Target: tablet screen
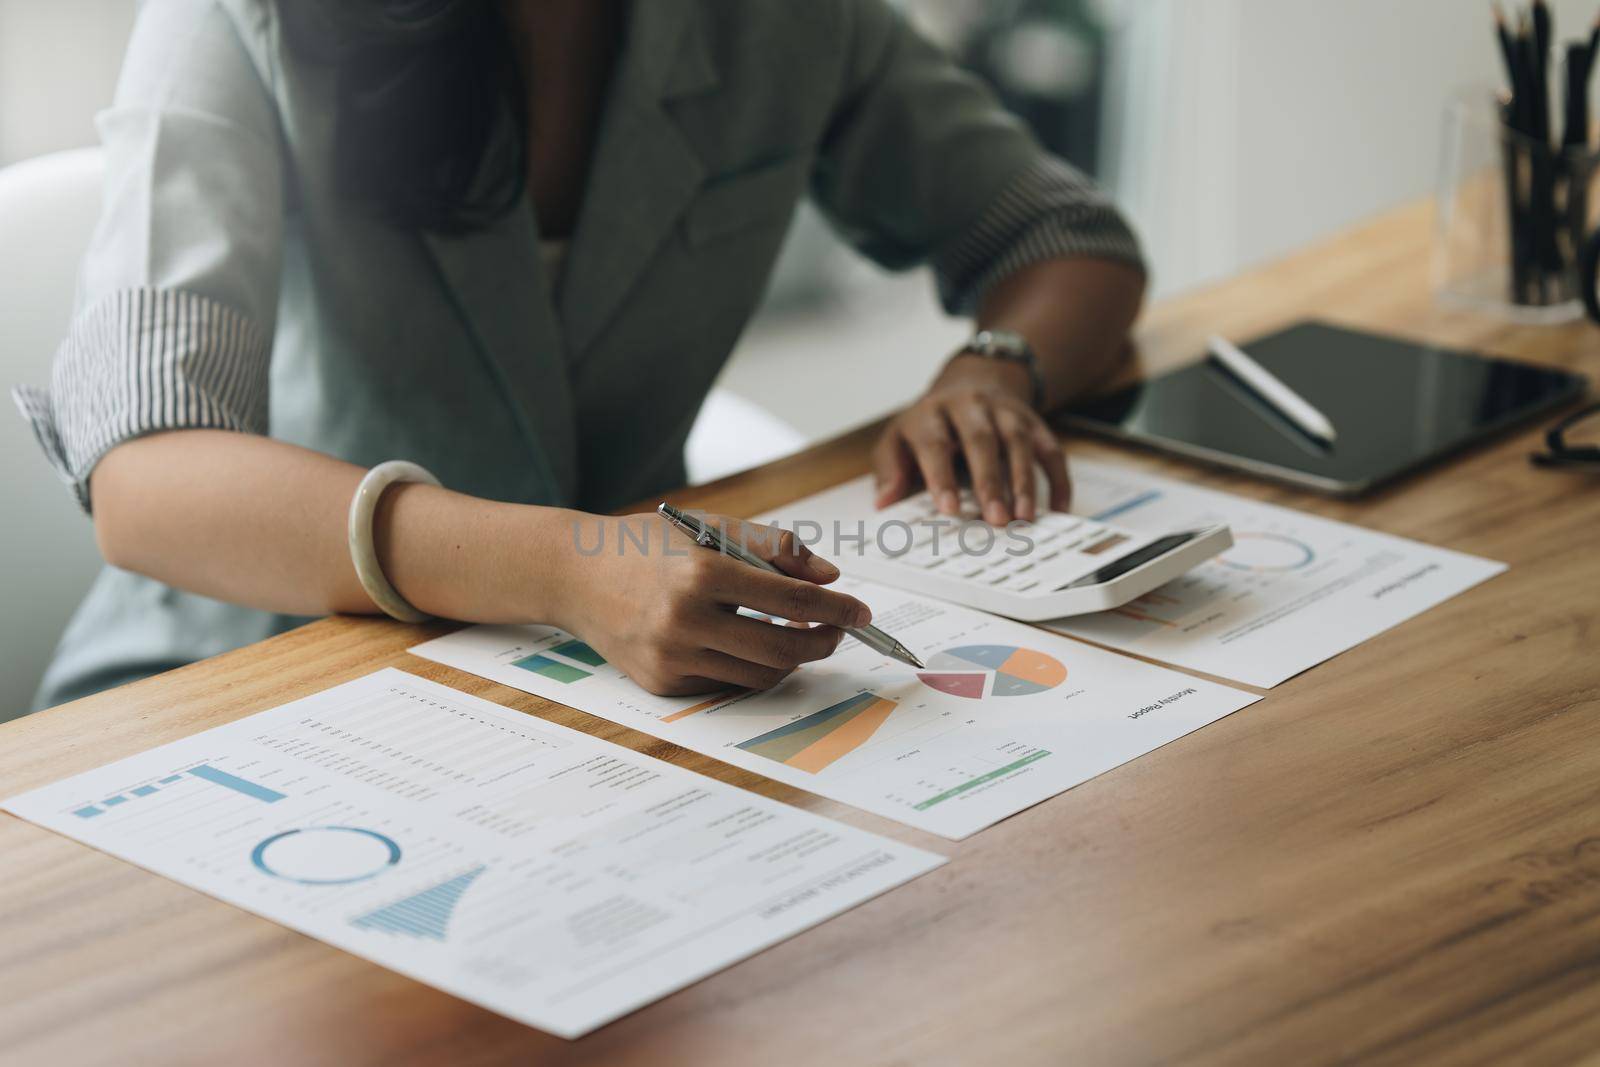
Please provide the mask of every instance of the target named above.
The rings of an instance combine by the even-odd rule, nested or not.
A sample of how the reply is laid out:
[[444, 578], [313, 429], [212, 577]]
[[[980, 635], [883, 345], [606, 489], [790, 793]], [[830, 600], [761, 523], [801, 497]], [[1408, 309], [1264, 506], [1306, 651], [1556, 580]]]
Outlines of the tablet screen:
[[1066, 414], [1065, 424], [1325, 491], [1346, 494], [1362, 491], [1583, 394], [1588, 382], [1580, 375], [1311, 322], [1240, 345], [1254, 359], [1328, 417], [1339, 434], [1331, 447], [1308, 437], [1210, 358], [1088, 403]]

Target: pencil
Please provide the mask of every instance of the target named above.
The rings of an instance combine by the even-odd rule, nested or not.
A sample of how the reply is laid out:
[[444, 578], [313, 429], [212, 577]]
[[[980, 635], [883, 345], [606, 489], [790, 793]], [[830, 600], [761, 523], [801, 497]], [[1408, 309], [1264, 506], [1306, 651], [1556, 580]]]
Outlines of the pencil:
[[1514, 94], [1519, 81], [1516, 57], [1508, 27], [1505, 20], [1503, 11], [1498, 3], [1491, 3], [1491, 9], [1509, 85]]
[[1539, 73], [1548, 75], [1549, 59], [1553, 27], [1550, 12], [1544, 0], [1532, 0], [1532, 19], [1536, 46], [1539, 59]]

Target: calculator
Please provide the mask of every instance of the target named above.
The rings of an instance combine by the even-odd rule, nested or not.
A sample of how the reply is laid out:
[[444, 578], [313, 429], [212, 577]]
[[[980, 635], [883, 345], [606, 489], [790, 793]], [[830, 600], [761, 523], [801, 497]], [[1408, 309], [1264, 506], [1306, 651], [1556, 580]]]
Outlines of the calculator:
[[863, 539], [860, 555], [851, 557], [846, 570], [858, 576], [1024, 621], [1039, 621], [1117, 608], [1233, 547], [1231, 531], [1225, 524], [1174, 532], [1138, 531], [1067, 513], [1045, 512], [1032, 523], [996, 528], [980, 520], [976, 499], [967, 491], [962, 494], [960, 518], [940, 514], [926, 491], [875, 513]]

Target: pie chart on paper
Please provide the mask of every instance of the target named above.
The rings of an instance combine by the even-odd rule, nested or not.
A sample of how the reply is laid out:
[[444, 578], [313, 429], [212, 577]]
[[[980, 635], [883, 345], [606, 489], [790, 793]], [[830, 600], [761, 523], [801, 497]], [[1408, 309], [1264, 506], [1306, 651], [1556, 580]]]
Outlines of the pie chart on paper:
[[1036, 695], [1053, 689], [1067, 678], [1067, 668], [1052, 656], [1032, 649], [1002, 645], [973, 645], [953, 648], [937, 653], [928, 660], [928, 670], [917, 675], [924, 684], [946, 694], [971, 699]]

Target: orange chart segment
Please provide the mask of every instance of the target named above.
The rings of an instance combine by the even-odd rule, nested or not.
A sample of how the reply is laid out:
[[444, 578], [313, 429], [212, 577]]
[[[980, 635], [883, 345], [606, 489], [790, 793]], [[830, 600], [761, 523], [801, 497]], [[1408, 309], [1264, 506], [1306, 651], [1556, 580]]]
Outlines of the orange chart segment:
[[1014, 697], [1041, 694], [1061, 684], [1067, 678], [1067, 667], [1053, 657], [1037, 650], [1005, 645], [973, 645], [948, 649], [933, 656], [928, 660], [929, 671], [919, 674], [920, 680], [931, 688], [952, 695], [981, 700], [985, 695], [984, 682], [988, 682], [987, 695], [997, 697]]
[[1027, 648], [1017, 648], [1004, 662], [999, 669], [999, 673], [1031, 682], [1045, 688], [1053, 688], [1065, 680], [1068, 671], [1061, 663], [1048, 655]]
[[739, 744], [738, 748], [809, 773], [817, 773], [864, 745], [892, 714], [898, 704], [874, 693], [865, 692]]
[[895, 702], [880, 697], [848, 722], [810, 745], [788, 761], [790, 766], [809, 773], [818, 773], [843, 756], [865, 744], [896, 708]]
[[697, 713], [716, 707], [725, 703], [744, 692], [742, 689], [731, 693], [727, 692], [722, 693], [710, 699], [662, 717], [661, 723], [672, 723], [691, 716]]

